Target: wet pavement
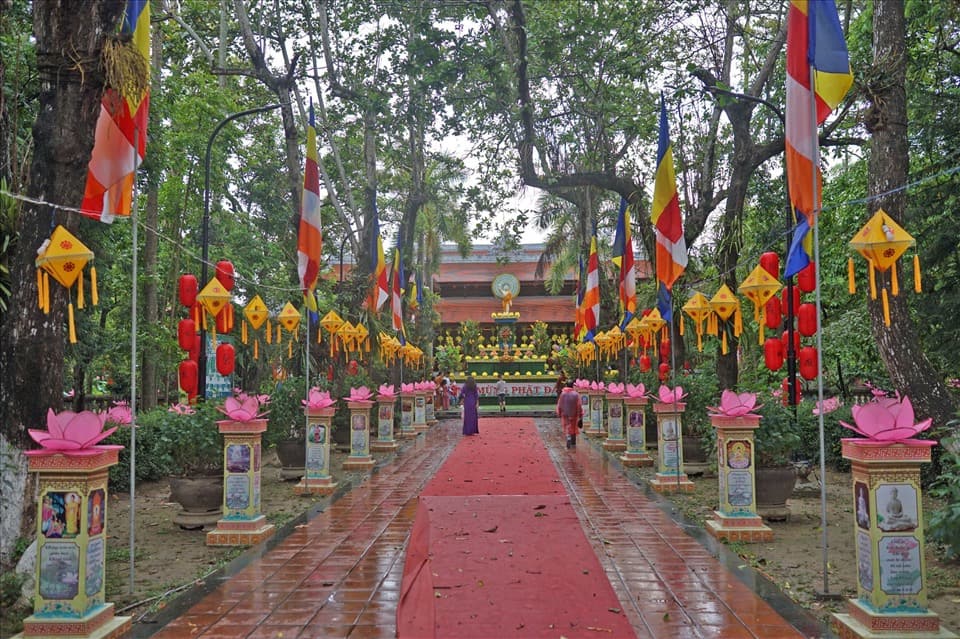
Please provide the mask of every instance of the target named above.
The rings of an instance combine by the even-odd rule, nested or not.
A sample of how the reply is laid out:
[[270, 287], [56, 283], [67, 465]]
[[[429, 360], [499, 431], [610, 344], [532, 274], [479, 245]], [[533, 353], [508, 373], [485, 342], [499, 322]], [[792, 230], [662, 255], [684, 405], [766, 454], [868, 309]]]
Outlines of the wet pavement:
[[[176, 639], [185, 637], [222, 638], [313, 638], [388, 639], [396, 636], [396, 617], [406, 544], [416, 511], [417, 496], [460, 440], [458, 420], [445, 420], [381, 461], [365, 482], [336, 495], [322, 511], [312, 512], [284, 527], [268, 542], [249, 551], [225, 569], [169, 605], [150, 623], [135, 624], [131, 636]], [[816, 620], [697, 527], [678, 520], [668, 502], [626, 478], [621, 467], [595, 443], [583, 440], [575, 451], [566, 451], [556, 418], [536, 420], [571, 502], [638, 638], [747, 638], [768, 639], [830, 636]]]

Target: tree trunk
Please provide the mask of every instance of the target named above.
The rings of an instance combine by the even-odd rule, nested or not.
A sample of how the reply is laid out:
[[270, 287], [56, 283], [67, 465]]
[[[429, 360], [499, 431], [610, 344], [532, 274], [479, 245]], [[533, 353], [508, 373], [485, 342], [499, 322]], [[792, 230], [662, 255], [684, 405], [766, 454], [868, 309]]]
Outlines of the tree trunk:
[[[882, 196], [878, 195], [902, 187], [907, 183], [909, 160], [908, 152], [905, 78], [906, 64], [904, 7], [902, 0], [878, 0], [874, 3], [873, 24], [874, 39], [873, 50], [877, 81], [866, 90], [872, 101], [868, 122], [873, 137], [869, 162], [868, 193], [871, 197], [867, 213], [872, 216], [880, 207], [895, 220], [902, 223], [906, 206], [906, 192], [902, 191]], [[889, 297], [891, 326], [885, 327], [881, 299], [868, 300], [872, 329], [882, 359], [894, 386], [900, 394], [910, 397], [918, 418], [933, 417], [935, 425], [941, 426], [954, 417], [958, 407], [942, 380], [943, 376], [936, 371], [922, 350], [908, 307], [906, 291], [899, 295]], [[888, 279], [890, 274], [883, 274], [881, 278]]]
[[[100, 57], [106, 33], [113, 33], [124, 6], [111, 0], [36, 0], [33, 5], [37, 66], [40, 75], [39, 116], [33, 128], [35, 149], [30, 171], [29, 196], [38, 200], [76, 208], [82, 199], [104, 83]], [[34, 260], [36, 251], [58, 223], [75, 232], [79, 225], [79, 217], [47, 205], [25, 203], [17, 222], [19, 240], [11, 260], [11, 281], [19, 283], [13, 290], [10, 309], [0, 330], [0, 428], [13, 447], [26, 448], [29, 440], [25, 429], [45, 426], [47, 409], [62, 410], [63, 370], [67, 290], [53, 283], [49, 316], [38, 309]], [[26, 495], [12, 494], [11, 501], [19, 503]], [[7, 511], [12, 515], [22, 510], [14, 507]]]

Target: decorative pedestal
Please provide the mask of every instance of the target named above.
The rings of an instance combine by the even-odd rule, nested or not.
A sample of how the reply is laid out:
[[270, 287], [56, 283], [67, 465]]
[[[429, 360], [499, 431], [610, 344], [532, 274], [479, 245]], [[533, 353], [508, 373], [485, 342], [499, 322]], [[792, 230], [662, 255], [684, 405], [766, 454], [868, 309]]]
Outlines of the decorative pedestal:
[[717, 433], [717, 449], [719, 488], [719, 509], [714, 512], [713, 519], [706, 522], [707, 531], [716, 538], [723, 540], [746, 542], [773, 541], [773, 530], [764, 524], [756, 509], [756, 491], [754, 453], [754, 432], [760, 421], [760, 415], [746, 415], [733, 417], [713, 414], [711, 422]]
[[415, 437], [417, 433], [413, 426], [416, 399], [415, 392], [401, 392], [400, 396], [401, 414], [401, 428], [398, 436], [402, 439]]
[[370, 408], [374, 402], [367, 400], [363, 401], [347, 401], [350, 412], [350, 453], [348, 457], [343, 463], [344, 470], [367, 470], [372, 469], [375, 463], [373, 458], [370, 454]]
[[38, 473], [40, 501], [37, 516], [37, 556], [35, 572], [34, 613], [24, 620], [24, 631], [16, 637], [120, 637], [131, 628], [131, 617], [114, 617], [114, 604], [105, 602], [106, 512], [108, 492], [108, 468], [118, 462], [119, 447], [94, 447], [98, 452], [89, 456], [68, 456], [61, 454], [29, 454], [29, 471]]
[[426, 403], [428, 391], [418, 390], [414, 392], [413, 428], [416, 433], [425, 432], [428, 428], [426, 417]]
[[399, 446], [398, 442], [394, 439], [394, 414], [396, 402], [396, 398], [393, 396], [386, 397], [380, 396], [377, 400], [377, 410], [378, 420], [377, 437], [371, 441], [370, 448], [375, 452], [390, 452], [396, 450]]
[[432, 426], [438, 423], [438, 419], [436, 417], [436, 393], [427, 393], [425, 397], [425, 420], [428, 426]]
[[330, 447], [332, 427], [332, 420], [336, 410], [334, 406], [322, 408], [305, 408], [304, 412], [307, 419], [306, 441], [305, 471], [301, 480], [294, 488], [294, 493], [298, 495], [329, 495], [333, 493], [337, 485], [330, 473]]
[[583, 433], [585, 435], [590, 435], [593, 431], [593, 427], [590, 408], [591, 404], [590, 400], [589, 391], [585, 389], [581, 392], [579, 392], [581, 400], [582, 415]]
[[261, 437], [267, 426], [267, 419], [255, 419], [245, 422], [225, 420], [217, 422], [220, 433], [224, 435], [224, 489], [223, 514], [215, 529], [207, 533], [206, 542], [207, 546], [247, 546], [257, 544], [273, 535], [276, 527], [268, 522], [260, 511], [261, 501]]
[[[587, 394], [589, 402], [588, 411], [585, 408], [584, 421], [584, 434], [591, 437], [602, 437], [606, 435], [606, 431], [604, 427], [604, 418], [603, 409], [605, 392], [601, 391], [597, 391], [590, 389]], [[586, 417], [589, 413], [589, 425]]]
[[610, 451], [624, 451], [627, 446], [624, 430], [624, 406], [623, 395], [618, 393], [606, 393], [607, 407], [607, 438], [602, 444], [604, 449]]
[[832, 627], [841, 639], [874, 637], [953, 638], [958, 636], [939, 625], [939, 616], [927, 608], [920, 464], [930, 461], [930, 449], [936, 442], [912, 439], [890, 444], [866, 439], [848, 438], [842, 440], [842, 456], [852, 462], [853, 499], [855, 506], [854, 530], [857, 561], [857, 598], [848, 600], [848, 614], [833, 614]]
[[682, 447], [682, 420], [681, 416], [685, 409], [685, 404], [681, 402], [668, 404], [654, 401], [653, 410], [657, 418], [658, 454], [656, 476], [649, 482], [652, 488], [658, 492], [664, 493], [681, 492], [690, 492], [694, 491], [694, 485], [688, 478], [683, 470]]
[[653, 460], [646, 451], [645, 416], [645, 406], [649, 403], [646, 397], [631, 397], [624, 397], [624, 409], [626, 424], [626, 452], [619, 457], [624, 466], [630, 467], [653, 466]]

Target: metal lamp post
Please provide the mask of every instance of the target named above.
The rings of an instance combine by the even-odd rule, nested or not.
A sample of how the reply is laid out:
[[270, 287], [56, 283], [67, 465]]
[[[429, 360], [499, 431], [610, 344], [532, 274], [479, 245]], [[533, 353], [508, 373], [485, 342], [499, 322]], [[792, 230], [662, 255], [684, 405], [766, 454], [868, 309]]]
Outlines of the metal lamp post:
[[[204, 168], [205, 173], [204, 190], [204, 209], [202, 221], [201, 238], [202, 254], [200, 287], [205, 286], [209, 278], [208, 258], [209, 223], [210, 219], [210, 161], [212, 146], [217, 135], [225, 125], [234, 120], [244, 116], [268, 111], [279, 108], [281, 104], [277, 103], [261, 107], [249, 109], [229, 115], [219, 122], [209, 137], [206, 149]], [[206, 399], [207, 354], [206, 349], [206, 332], [201, 323], [200, 334], [200, 350], [198, 358], [198, 366], [199, 372], [197, 384], [198, 397]]]

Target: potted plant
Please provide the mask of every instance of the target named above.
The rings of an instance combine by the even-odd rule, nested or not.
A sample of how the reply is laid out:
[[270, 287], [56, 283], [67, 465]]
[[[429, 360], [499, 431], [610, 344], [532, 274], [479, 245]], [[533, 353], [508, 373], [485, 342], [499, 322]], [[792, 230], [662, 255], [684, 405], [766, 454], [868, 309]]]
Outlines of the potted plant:
[[281, 467], [280, 476], [282, 480], [298, 480], [303, 476], [305, 463], [305, 429], [306, 423], [303, 411], [302, 401], [305, 394], [305, 383], [302, 377], [289, 377], [277, 384], [271, 395], [265, 445], [275, 446]]
[[786, 519], [789, 514], [786, 502], [793, 491], [796, 483], [796, 470], [792, 462], [794, 453], [801, 447], [801, 427], [798, 420], [799, 411], [795, 414], [793, 408], [784, 406], [779, 402], [772, 401], [767, 403], [758, 410], [762, 417], [755, 434], [756, 493], [757, 511], [763, 518], [778, 520]]
[[172, 520], [182, 528], [193, 530], [216, 524], [221, 514], [223, 497], [223, 468], [224, 464], [222, 439], [215, 422], [222, 417], [214, 403], [205, 401], [195, 407], [179, 404], [174, 405], [165, 411], [157, 410], [142, 416], [141, 421], [162, 429], [165, 435], [161, 438], [164, 444], [158, 452], [166, 456], [170, 470], [171, 499], [181, 505], [182, 510]]

